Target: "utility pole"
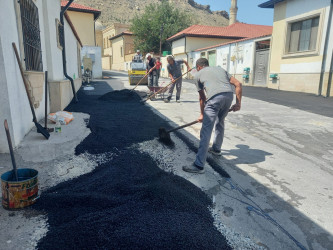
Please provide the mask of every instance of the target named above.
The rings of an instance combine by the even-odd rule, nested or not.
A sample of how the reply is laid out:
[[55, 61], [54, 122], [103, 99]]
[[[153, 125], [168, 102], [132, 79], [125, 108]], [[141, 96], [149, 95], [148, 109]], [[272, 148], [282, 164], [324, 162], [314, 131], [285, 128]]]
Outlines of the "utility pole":
[[160, 53], [159, 51], [160, 55], [161, 57], [162, 55], [162, 37], [164, 29], [164, 23], [162, 23], [160, 33]]

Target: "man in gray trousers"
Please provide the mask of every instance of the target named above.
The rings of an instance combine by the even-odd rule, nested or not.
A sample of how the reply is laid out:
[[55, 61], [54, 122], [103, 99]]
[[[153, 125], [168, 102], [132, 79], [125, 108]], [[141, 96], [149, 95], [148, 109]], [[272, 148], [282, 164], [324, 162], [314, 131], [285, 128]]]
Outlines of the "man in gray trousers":
[[[173, 84], [170, 86], [168, 98], [164, 99], [164, 102], [169, 103], [171, 99], [175, 85], [176, 87], [176, 102], [178, 103], [180, 102], [180, 98], [182, 83], [182, 75], [181, 64], [183, 64], [183, 63], [187, 66], [187, 70], [189, 70], [189, 66], [186, 60], [173, 60], [175, 59], [171, 56], [168, 56], [167, 59], [168, 63], [167, 68], [169, 75]], [[177, 80], [175, 79], [180, 78]]]
[[[215, 155], [221, 155], [221, 147], [223, 142], [224, 132], [224, 121], [229, 111], [239, 111], [241, 107], [242, 90], [242, 86], [240, 82], [223, 69], [220, 67], [209, 67], [209, 63], [207, 59], [201, 58], [196, 61], [197, 74], [195, 76], [196, 85], [199, 93], [201, 114], [198, 120], [203, 123], [200, 133], [200, 143], [195, 162], [191, 165], [182, 167], [184, 171], [192, 173], [204, 173], [204, 167], [206, 160], [208, 151]], [[215, 133], [212, 147], [209, 149], [209, 145], [214, 125], [215, 127]], [[232, 84], [235, 88], [236, 98], [236, 103], [231, 107], [233, 96]]]

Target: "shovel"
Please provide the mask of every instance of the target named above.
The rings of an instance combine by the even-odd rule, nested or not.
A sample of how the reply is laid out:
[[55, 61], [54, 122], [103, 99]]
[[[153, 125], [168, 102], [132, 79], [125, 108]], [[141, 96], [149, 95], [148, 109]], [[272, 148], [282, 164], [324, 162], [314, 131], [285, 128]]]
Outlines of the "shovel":
[[47, 122], [48, 108], [47, 110], [48, 102], [48, 90], [47, 92], [48, 88], [48, 71], [45, 71], [45, 119], [44, 128], [49, 132], [54, 132], [54, 128], [48, 128], [47, 126]]
[[37, 122], [37, 120], [34, 109], [32, 101], [29, 94], [29, 89], [28, 84], [26, 80], [23, 72], [23, 68], [19, 57], [17, 49], [15, 43], [12, 43], [16, 57], [19, 67], [20, 71], [25, 87], [29, 102], [31, 110], [33, 117], [33, 121], [37, 129], [37, 132], [42, 134], [46, 139], [49, 139], [50, 135], [48, 131], [41, 125]]
[[[177, 127], [167, 131], [165, 128], [159, 128], [159, 135], [160, 141], [161, 141], [166, 144], [169, 145], [173, 144], [172, 139], [171, 141], [170, 133], [183, 128], [193, 125], [199, 122], [198, 120], [197, 120], [190, 123]], [[234, 110], [231, 108], [227, 111], [230, 112]]]
[[146, 74], [136, 85], [131, 91], [134, 91], [137, 87], [142, 81], [144, 78], [145, 80], [145, 78], [149, 73], [150, 72], [146, 73]]
[[4, 125], [7, 137], [8, 144], [10, 152], [13, 168], [14, 176], [15, 176], [15, 180], [18, 181], [18, 177], [16, 163], [15, 159], [14, 154], [11, 138], [8, 126], [7, 120], [5, 120], [4, 123]]
[[193, 125], [199, 122], [200, 121], [196, 120], [192, 122], [178, 127], [172, 129], [167, 131], [166, 129], [162, 127], [162, 128], [159, 129], [159, 135], [160, 141], [161, 141], [166, 144], [172, 144], [172, 139], [171, 141], [170, 133], [183, 128]]

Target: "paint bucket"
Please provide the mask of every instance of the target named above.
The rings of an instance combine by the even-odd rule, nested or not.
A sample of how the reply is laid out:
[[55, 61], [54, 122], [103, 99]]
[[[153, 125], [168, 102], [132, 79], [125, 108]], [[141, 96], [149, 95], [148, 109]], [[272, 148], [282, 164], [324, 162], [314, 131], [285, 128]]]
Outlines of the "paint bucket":
[[15, 176], [13, 171], [8, 171], [1, 175], [2, 200], [2, 204], [4, 208], [10, 210], [23, 208], [27, 206], [31, 205], [35, 203], [38, 197], [38, 171], [33, 169], [23, 168], [21, 169], [17, 169], [18, 181], [15, 180]]

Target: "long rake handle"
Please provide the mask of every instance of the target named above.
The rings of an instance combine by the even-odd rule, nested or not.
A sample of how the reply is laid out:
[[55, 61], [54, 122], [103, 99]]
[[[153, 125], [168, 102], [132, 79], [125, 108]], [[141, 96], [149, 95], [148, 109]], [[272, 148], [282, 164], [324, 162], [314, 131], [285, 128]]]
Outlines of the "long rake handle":
[[8, 126], [7, 120], [5, 120], [4, 123], [4, 125], [6, 133], [8, 144], [10, 152], [13, 168], [16, 181], [18, 181], [18, 177], [16, 163], [15, 159], [14, 154], [11, 138]]
[[194, 121], [190, 123], [177, 127], [172, 129], [166, 132], [168, 133], [173, 132], [180, 129], [193, 125], [199, 122], [197, 119], [196, 121]]
[[[187, 124], [185, 124], [181, 126], [174, 128], [166, 132], [168, 133], [173, 132], [180, 129], [193, 125], [197, 123], [199, 123], [199, 121], [197, 120], [194, 121]], [[231, 109], [230, 108], [228, 112], [230, 112], [233, 110]]]
[[23, 70], [22, 64], [21, 64], [17, 49], [17, 48], [15, 44], [16, 43], [12, 43], [16, 57], [19, 67], [20, 71], [24, 84], [28, 98], [29, 102], [33, 117], [33, 121], [37, 123], [37, 121], [35, 113], [33, 106], [33, 104], [29, 93], [29, 89], [28, 84], [24, 75]]
[[132, 90], [133, 92], [141, 82], [144, 78], [145, 80], [145, 77], [150, 73], [148, 72], [136, 85]]
[[156, 92], [152, 95], [150, 96], [145, 100], [143, 101], [145, 102], [156, 96], [157, 94], [163, 91], [169, 87], [170, 85], [175, 84], [175, 82], [181, 78], [186, 74], [190, 72], [191, 70], [195, 68], [194, 66], [193, 68], [189, 70], [179, 77], [174, 80], [173, 82], [171, 81], [168, 85]]

